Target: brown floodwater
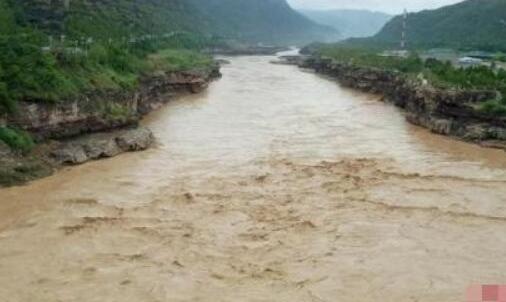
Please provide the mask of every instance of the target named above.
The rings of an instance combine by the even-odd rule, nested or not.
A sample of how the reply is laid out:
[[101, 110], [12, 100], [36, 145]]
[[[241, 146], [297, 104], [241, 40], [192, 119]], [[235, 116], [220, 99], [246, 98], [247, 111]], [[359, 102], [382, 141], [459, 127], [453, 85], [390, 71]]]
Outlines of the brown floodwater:
[[506, 283], [506, 153], [438, 136], [408, 124], [397, 108], [379, 101], [379, 97], [342, 88], [332, 80], [289, 66], [269, 64], [273, 57], [233, 57], [223, 68], [223, 78], [213, 83], [205, 93], [179, 98], [145, 119], [144, 124], [152, 128], [158, 140], [157, 146], [145, 152], [128, 154], [63, 170], [55, 175], [24, 186], [0, 190], [0, 302], [47, 301], [84, 302], [203, 301], [464, 301], [466, 286], [477, 283]]

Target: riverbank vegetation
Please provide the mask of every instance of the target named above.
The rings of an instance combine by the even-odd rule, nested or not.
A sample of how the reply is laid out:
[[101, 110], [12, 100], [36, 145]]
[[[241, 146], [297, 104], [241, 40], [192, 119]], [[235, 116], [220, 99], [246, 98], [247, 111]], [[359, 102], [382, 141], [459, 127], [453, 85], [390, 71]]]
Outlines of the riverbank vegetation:
[[377, 49], [357, 48], [340, 47], [334, 45], [330, 46], [322, 46], [315, 52], [320, 56], [330, 58], [338, 62], [355, 65], [360, 67], [377, 68], [400, 72], [414, 79], [424, 79], [434, 87], [444, 89], [483, 90], [494, 90], [498, 92], [498, 98], [494, 100], [490, 100], [480, 105], [480, 110], [488, 114], [495, 115], [506, 116], [506, 70], [502, 69], [494, 70], [486, 66], [479, 66], [464, 68], [453, 65], [451, 62], [445, 62], [430, 58], [424, 60], [413, 51], [408, 57], [388, 56], [381, 56]]
[[57, 46], [51, 49], [44, 50], [40, 43], [37, 34], [32, 33], [20, 36], [4, 36], [0, 38], [0, 110], [11, 112], [16, 111], [16, 101], [23, 100], [46, 102], [53, 102], [91, 91], [96, 90], [131, 89], [135, 87], [140, 76], [155, 70], [176, 71], [184, 69], [202, 68], [213, 63], [209, 57], [198, 52], [199, 45], [191, 34], [181, 33], [180, 37], [165, 41], [144, 41], [126, 44], [116, 43], [95, 43], [88, 47], [72, 47], [65, 45]]
[[19, 151], [25, 153], [31, 150], [34, 146], [34, 142], [29, 134], [25, 132], [15, 128], [5, 127], [0, 127], [0, 141], [2, 141], [9, 146], [12, 150]]
[[[199, 53], [201, 49], [221, 44], [221, 40], [215, 36], [185, 30], [189, 25], [189, 8], [179, 0], [164, 2], [160, 8], [151, 4], [133, 3], [129, 1], [105, 2], [72, 1], [70, 6], [67, 1], [52, 1], [48, 3], [29, 1], [0, 0], [0, 114], [11, 114], [16, 111], [17, 101], [54, 102], [75, 97], [80, 94], [98, 90], [133, 89], [137, 84], [139, 77], [155, 70], [176, 71], [183, 69], [201, 68], [213, 62], [208, 57]], [[162, 11], [171, 13], [172, 18], [162, 17]]]
[[[213, 63], [212, 57], [202, 53], [202, 49], [221, 45], [221, 39], [214, 36], [206, 36], [199, 33], [180, 30], [183, 20], [174, 19], [175, 24], [163, 23], [166, 29], [172, 26], [174, 31], [153, 34], [149, 25], [150, 21], [135, 19], [135, 28], [128, 28], [122, 25], [124, 18], [137, 16], [130, 13], [124, 16], [113, 11], [103, 16], [82, 5], [84, 2], [76, 1], [72, 8], [65, 12], [63, 6], [34, 7], [23, 2], [8, 0], [0, 0], [0, 123], [2, 118], [16, 113], [19, 101], [54, 103], [73, 99], [80, 95], [105, 91], [133, 90], [137, 87], [140, 78], [156, 72], [175, 72], [185, 70], [209, 68]], [[33, 141], [29, 138], [29, 134], [0, 124], [0, 139], [13, 149], [27, 152], [33, 145]], [[128, 10], [127, 2], [123, 1], [116, 7]]]

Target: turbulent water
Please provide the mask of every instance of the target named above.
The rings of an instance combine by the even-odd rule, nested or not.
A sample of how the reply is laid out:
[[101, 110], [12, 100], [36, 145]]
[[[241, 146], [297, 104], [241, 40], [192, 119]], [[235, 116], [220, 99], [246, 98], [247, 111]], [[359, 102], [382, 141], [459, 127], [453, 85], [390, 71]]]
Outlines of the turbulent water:
[[406, 123], [400, 110], [379, 101], [379, 97], [344, 89], [331, 80], [290, 66], [269, 64], [271, 57], [234, 57], [223, 69], [223, 78], [213, 83], [207, 92], [174, 101], [145, 120], [145, 124], [154, 130], [158, 143], [154, 149], [66, 169], [53, 176], [26, 186], [0, 190], [0, 301], [12, 302], [41, 301], [125, 302], [156, 301], [463, 301], [466, 287], [475, 283], [504, 283], [506, 279], [506, 154], [434, 135]]

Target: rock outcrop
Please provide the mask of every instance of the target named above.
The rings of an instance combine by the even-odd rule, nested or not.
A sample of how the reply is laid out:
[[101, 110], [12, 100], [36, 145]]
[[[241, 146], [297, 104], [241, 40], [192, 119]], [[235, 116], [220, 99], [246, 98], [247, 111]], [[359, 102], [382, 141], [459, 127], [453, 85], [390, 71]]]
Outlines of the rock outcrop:
[[353, 66], [353, 65], [337, 63], [330, 59], [313, 57], [302, 60], [291, 60], [300, 67], [313, 69], [317, 72], [336, 78], [342, 85], [371, 93], [382, 94], [385, 101], [391, 102], [405, 110], [407, 120], [412, 123], [429, 129], [435, 133], [452, 136], [481, 144], [485, 146], [506, 149], [506, 118], [488, 115], [477, 109], [479, 103], [497, 98], [497, 93], [493, 91], [448, 90], [435, 88], [420, 80], [412, 80], [400, 73], [386, 70]]
[[154, 141], [154, 137], [151, 131], [146, 128], [139, 127], [139, 128], [110, 132], [112, 133], [100, 133], [88, 135], [77, 139], [65, 142], [59, 142], [53, 145], [50, 152], [51, 159], [58, 165], [72, 165], [81, 164], [88, 161], [93, 160], [112, 157], [121, 153], [145, 150], [151, 146]]
[[21, 184], [31, 180], [50, 175], [61, 166], [81, 164], [91, 160], [112, 157], [122, 153], [145, 150], [154, 143], [154, 136], [148, 128], [136, 127], [141, 117], [180, 95], [200, 92], [207, 87], [210, 81], [221, 76], [218, 63], [210, 69], [158, 74], [143, 78], [137, 90], [126, 92], [104, 92], [85, 95], [73, 100], [63, 101], [54, 104], [30, 102], [20, 102], [16, 115], [0, 116], [0, 126], [14, 126], [29, 132], [40, 142], [30, 154], [14, 152], [0, 140], [0, 187]]
[[50, 139], [59, 139], [77, 136], [83, 134], [116, 129], [137, 124], [142, 116], [170, 101], [174, 96], [189, 93], [196, 93], [205, 89], [211, 80], [220, 76], [219, 65], [206, 70], [200, 70], [157, 74], [141, 79], [139, 86], [135, 91], [107, 92], [97, 92], [84, 95], [72, 100], [63, 100], [53, 104], [33, 102], [20, 102], [17, 114], [8, 116], [7, 124], [12, 125], [29, 132], [39, 141]]

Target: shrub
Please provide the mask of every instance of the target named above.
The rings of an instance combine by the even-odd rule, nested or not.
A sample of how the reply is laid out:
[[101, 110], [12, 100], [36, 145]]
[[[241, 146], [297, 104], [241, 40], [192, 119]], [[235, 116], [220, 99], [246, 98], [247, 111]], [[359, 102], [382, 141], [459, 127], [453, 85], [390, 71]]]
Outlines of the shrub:
[[45, 53], [31, 40], [31, 36], [9, 36], [0, 38], [0, 83], [2, 83], [2, 100], [3, 107], [12, 110], [12, 100], [27, 99], [51, 101], [55, 101], [59, 96], [68, 94], [75, 90], [58, 67], [55, 59], [51, 54]]
[[7, 85], [5, 83], [1, 82], [0, 83], [0, 113], [5, 112], [13, 112], [15, 109], [15, 103], [10, 97], [7, 89]]
[[481, 104], [479, 110], [484, 113], [487, 114], [495, 116], [506, 116], [506, 103], [503, 101], [494, 100], [490, 100]]
[[211, 65], [213, 61], [211, 57], [207, 56], [195, 51], [187, 50], [166, 49], [150, 56], [149, 55], [148, 63], [150, 70], [156, 70], [173, 71], [186, 70], [196, 68], [205, 68]]
[[35, 145], [34, 141], [28, 133], [14, 128], [6, 127], [0, 127], [0, 140], [1, 140], [14, 150], [20, 151], [24, 153], [29, 152]]

